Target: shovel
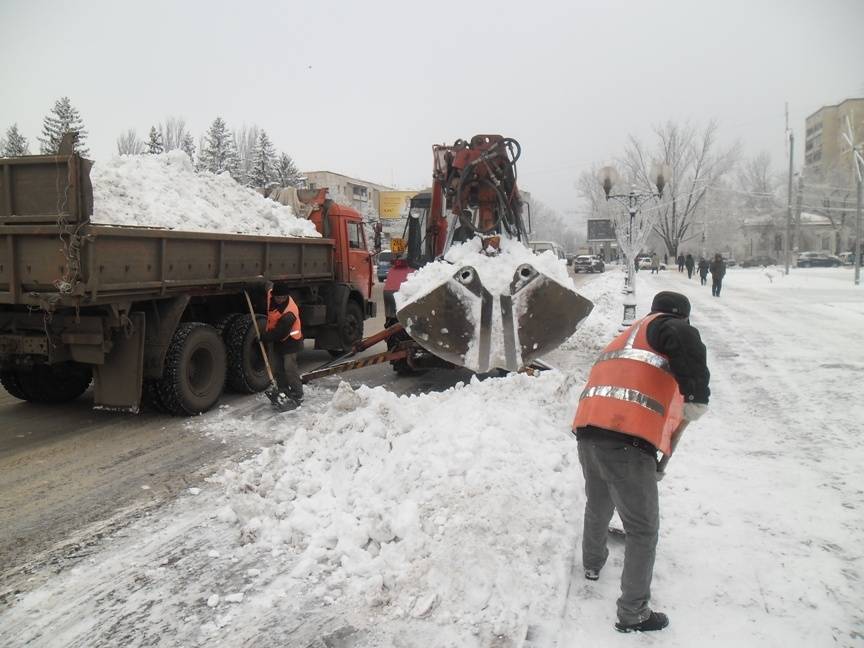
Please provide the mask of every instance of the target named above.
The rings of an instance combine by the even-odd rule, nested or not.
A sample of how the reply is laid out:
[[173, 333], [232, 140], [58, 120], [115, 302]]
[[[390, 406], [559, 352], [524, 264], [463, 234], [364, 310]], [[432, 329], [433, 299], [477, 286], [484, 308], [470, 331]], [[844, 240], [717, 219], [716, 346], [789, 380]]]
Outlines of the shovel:
[[269, 361], [268, 355], [261, 337], [256, 315], [250, 298], [248, 292], [244, 290], [244, 293], [250, 313], [256, 336], [263, 359], [270, 385], [264, 392], [274, 406], [281, 410], [285, 410], [289, 400], [287, 396], [281, 392], [275, 380]]

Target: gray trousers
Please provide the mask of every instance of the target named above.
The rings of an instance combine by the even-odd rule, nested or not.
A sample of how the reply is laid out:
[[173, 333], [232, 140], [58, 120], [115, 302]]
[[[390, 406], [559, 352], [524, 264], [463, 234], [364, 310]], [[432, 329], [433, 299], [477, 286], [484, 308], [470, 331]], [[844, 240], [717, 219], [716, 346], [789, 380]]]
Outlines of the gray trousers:
[[648, 618], [651, 612], [649, 604], [659, 526], [659, 506], [655, 459], [645, 452], [616, 440], [598, 439], [583, 439], [578, 441], [578, 454], [585, 478], [586, 498], [583, 533], [583, 568], [600, 571], [608, 557], [607, 539], [609, 523], [616, 508], [626, 532], [624, 564], [621, 579], [621, 595], [617, 602], [618, 618], [624, 624], [638, 623]]
[[280, 390], [288, 395], [298, 399], [302, 398], [303, 392], [303, 386], [297, 362], [297, 354], [290, 352], [284, 352], [280, 349], [280, 345], [272, 342], [267, 344], [267, 349], [268, 355], [277, 385]]

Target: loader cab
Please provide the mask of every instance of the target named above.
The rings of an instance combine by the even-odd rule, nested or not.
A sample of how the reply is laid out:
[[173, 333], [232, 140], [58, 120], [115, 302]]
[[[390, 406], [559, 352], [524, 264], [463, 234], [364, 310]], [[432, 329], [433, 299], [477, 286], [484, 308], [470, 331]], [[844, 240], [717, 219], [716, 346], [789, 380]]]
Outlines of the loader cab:
[[431, 192], [422, 192], [411, 198], [408, 217], [405, 228], [404, 238], [407, 242], [407, 247], [405, 257], [408, 266], [414, 269], [421, 267], [433, 259], [434, 255], [430, 249], [425, 235], [429, 221], [431, 205]]

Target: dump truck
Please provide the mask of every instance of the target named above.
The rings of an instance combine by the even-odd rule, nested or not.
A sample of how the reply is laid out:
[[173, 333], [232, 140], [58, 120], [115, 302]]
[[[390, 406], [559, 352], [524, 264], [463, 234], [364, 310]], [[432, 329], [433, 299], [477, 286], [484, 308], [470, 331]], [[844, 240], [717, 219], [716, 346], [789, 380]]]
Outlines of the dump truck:
[[248, 291], [259, 314], [265, 312], [264, 287], [267, 282], [288, 290], [299, 306], [304, 337], [315, 341], [315, 347], [338, 355], [363, 338], [363, 321], [376, 313], [371, 297], [373, 271], [359, 212], [326, 199], [326, 190], [300, 192], [309, 216], [323, 238], [266, 236], [92, 224], [93, 193], [90, 178], [91, 163], [66, 147], [66, 153], [0, 159], [0, 383], [15, 398], [36, 403], [59, 403], [79, 397], [92, 383], [95, 408], [137, 412], [142, 402], [173, 415], [195, 415], [214, 407], [226, 388], [250, 394], [267, 388], [268, 380], [244, 294]]

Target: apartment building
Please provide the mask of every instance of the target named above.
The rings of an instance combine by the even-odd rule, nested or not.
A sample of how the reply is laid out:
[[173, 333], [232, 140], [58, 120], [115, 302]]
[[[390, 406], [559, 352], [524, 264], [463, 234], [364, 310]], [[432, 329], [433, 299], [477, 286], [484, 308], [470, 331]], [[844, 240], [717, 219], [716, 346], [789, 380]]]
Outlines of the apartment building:
[[805, 159], [805, 177], [819, 181], [823, 181], [829, 178], [842, 180], [847, 176], [851, 177], [853, 167], [848, 145], [843, 137], [846, 130], [847, 116], [858, 141], [864, 141], [864, 98], [850, 98], [836, 105], [824, 106], [806, 118]]
[[377, 219], [379, 214], [381, 192], [390, 192], [393, 188], [330, 171], [323, 170], [303, 173], [308, 188], [314, 189], [326, 186], [329, 190], [329, 195], [335, 202], [351, 206], [360, 213]]

